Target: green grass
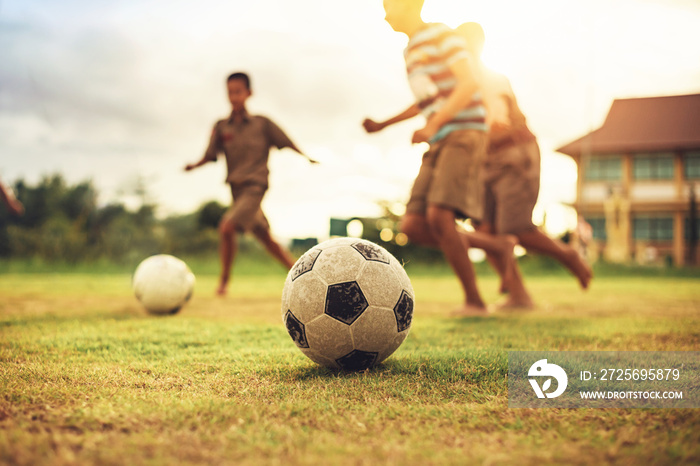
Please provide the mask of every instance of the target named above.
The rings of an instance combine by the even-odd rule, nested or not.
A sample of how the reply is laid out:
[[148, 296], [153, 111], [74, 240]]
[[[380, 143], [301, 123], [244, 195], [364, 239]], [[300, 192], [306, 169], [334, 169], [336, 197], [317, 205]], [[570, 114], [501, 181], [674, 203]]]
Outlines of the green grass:
[[[192, 265], [198, 279], [194, 300], [175, 317], [155, 318], [144, 313], [131, 295], [129, 273], [7, 273], [0, 275], [0, 464], [107, 464], [484, 464], [696, 464], [700, 462], [700, 411], [689, 409], [508, 409], [507, 405], [507, 350], [658, 350], [697, 351], [700, 340], [700, 282], [697, 277], [639, 276], [621, 278], [610, 273], [596, 279], [590, 292], [580, 292], [573, 279], [563, 274], [534, 274], [525, 278], [540, 307], [531, 313], [503, 315], [482, 320], [450, 318], [449, 313], [461, 299], [457, 282], [449, 273], [412, 273], [417, 302], [411, 334], [395, 354], [380, 366], [364, 373], [337, 373], [316, 366], [297, 351], [282, 325], [279, 307], [284, 273], [274, 268], [267, 274], [238, 274], [228, 299], [213, 298], [216, 277]], [[488, 301], [496, 300], [496, 278], [487, 274], [479, 282]]]

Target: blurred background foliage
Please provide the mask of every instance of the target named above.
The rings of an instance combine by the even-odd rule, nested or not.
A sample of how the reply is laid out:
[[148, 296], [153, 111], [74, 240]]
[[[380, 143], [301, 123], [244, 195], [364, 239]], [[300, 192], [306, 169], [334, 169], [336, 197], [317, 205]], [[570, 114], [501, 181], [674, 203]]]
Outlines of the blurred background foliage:
[[119, 264], [132, 264], [151, 254], [162, 253], [177, 255], [192, 255], [216, 252], [218, 247], [217, 224], [226, 207], [214, 202], [205, 203], [193, 213], [162, 218], [157, 217], [157, 205], [147, 202], [147, 196], [143, 196], [141, 204], [133, 210], [120, 203], [98, 204], [99, 194], [90, 181], [71, 185], [59, 174], [43, 177], [37, 184], [31, 185], [20, 178], [12, 187], [17, 197], [25, 206], [25, 214], [21, 216], [12, 216], [4, 206], [0, 204], [0, 257], [8, 259], [39, 259], [46, 262], [62, 262], [72, 264], [88, 261], [107, 260]]
[[[218, 273], [219, 266], [218, 257], [219, 240], [217, 227], [221, 217], [228, 207], [214, 201], [203, 203], [194, 212], [164, 217], [157, 216], [158, 207], [150, 198], [142, 180], [134, 182], [133, 195], [138, 200], [129, 207], [122, 203], [99, 204], [99, 194], [89, 180], [71, 186], [59, 173], [43, 178], [33, 185], [21, 179], [11, 185], [17, 197], [25, 206], [24, 216], [12, 216], [0, 202], [0, 273], [15, 272], [130, 272], [142, 260], [150, 255], [164, 253], [180, 257], [200, 273]], [[401, 238], [399, 227], [400, 216], [393, 211], [391, 203], [379, 203], [385, 213], [377, 218], [330, 219], [329, 234], [342, 236], [350, 233], [351, 226], [359, 227], [357, 235], [381, 245], [391, 252], [411, 273], [434, 275], [452, 274], [440, 251], [416, 246]], [[239, 253], [236, 258], [236, 269], [248, 274], [287, 273], [250, 235], [242, 235], [239, 244]], [[610, 265], [600, 261], [595, 264], [596, 276], [652, 275], [697, 276], [697, 269], [664, 267], [658, 268]], [[544, 275], [568, 273], [560, 264], [548, 257], [528, 254], [518, 259], [524, 273]], [[316, 238], [293, 239], [290, 244], [293, 255], [299, 256], [318, 242]], [[486, 262], [475, 263], [478, 275], [494, 274]]]
[[[162, 217], [158, 216], [158, 206], [151, 199], [144, 180], [135, 180], [125, 194], [130, 206], [114, 202], [105, 204], [98, 201], [99, 193], [89, 180], [71, 186], [60, 173], [44, 177], [34, 185], [20, 179], [11, 186], [17, 197], [25, 206], [25, 215], [12, 216], [4, 205], [0, 204], [0, 272], [11, 270], [54, 270], [58, 268], [75, 266], [99, 269], [129, 269], [149, 255], [164, 253], [199, 262], [204, 269], [214, 272], [218, 267], [219, 239], [217, 229], [220, 219], [228, 207], [214, 201], [204, 203], [191, 213]], [[380, 204], [384, 214], [378, 218], [331, 219], [329, 234], [339, 236], [351, 234], [347, 226], [360, 224], [360, 229], [352, 235], [371, 240], [386, 248], [407, 266], [414, 263], [441, 268], [447, 267], [440, 251], [422, 248], [400, 241], [399, 222], [400, 216], [392, 212], [390, 203]], [[277, 270], [279, 267], [250, 235], [243, 235], [240, 239], [236, 264], [248, 263], [246, 270]], [[317, 238], [296, 238], [289, 243], [294, 255], [299, 256], [318, 242]], [[333, 231], [334, 222], [342, 228]]]

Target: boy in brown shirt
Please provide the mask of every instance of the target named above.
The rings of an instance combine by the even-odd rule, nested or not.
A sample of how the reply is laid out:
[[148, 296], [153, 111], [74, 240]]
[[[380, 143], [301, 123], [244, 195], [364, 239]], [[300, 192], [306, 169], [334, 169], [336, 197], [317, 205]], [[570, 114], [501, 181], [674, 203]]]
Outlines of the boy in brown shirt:
[[227, 79], [228, 98], [232, 106], [232, 113], [228, 118], [217, 121], [214, 126], [208, 147], [202, 159], [196, 163], [187, 165], [184, 170], [189, 171], [208, 163], [216, 161], [219, 154], [223, 152], [227, 163], [227, 176], [226, 181], [230, 186], [234, 204], [223, 216], [219, 225], [220, 243], [220, 256], [222, 268], [217, 294], [225, 296], [230, 276], [230, 272], [237, 250], [237, 234], [251, 231], [270, 254], [288, 269], [293, 266], [294, 260], [287, 249], [278, 243], [271, 235], [269, 224], [261, 208], [261, 203], [268, 186], [269, 171], [268, 166], [269, 151], [271, 147], [283, 148], [289, 147], [308, 159], [312, 163], [318, 163], [301, 152], [283, 131], [267, 117], [248, 114], [245, 103], [252, 94], [248, 74], [238, 72], [230, 75]]
[[[482, 27], [478, 23], [470, 22], [459, 26], [456, 31], [466, 39], [479, 74], [481, 94], [488, 110], [488, 121], [490, 125], [488, 154], [483, 169], [485, 188], [483, 217], [478, 229], [485, 232], [515, 236], [521, 245], [528, 250], [553, 257], [569, 269], [578, 280], [583, 289], [587, 288], [592, 278], [592, 271], [571, 246], [549, 237], [532, 223], [532, 213], [539, 194], [540, 180], [540, 151], [536, 138], [527, 126], [526, 119], [518, 105], [509, 80], [504, 76], [486, 68], [480, 60], [485, 38]], [[502, 308], [528, 308], [534, 305], [521, 279], [512, 280], [512, 275], [521, 275], [517, 267], [505, 272], [499, 261], [492, 261], [500, 275], [510, 272], [511, 283], [502, 283], [502, 292], [509, 291], [509, 296]]]

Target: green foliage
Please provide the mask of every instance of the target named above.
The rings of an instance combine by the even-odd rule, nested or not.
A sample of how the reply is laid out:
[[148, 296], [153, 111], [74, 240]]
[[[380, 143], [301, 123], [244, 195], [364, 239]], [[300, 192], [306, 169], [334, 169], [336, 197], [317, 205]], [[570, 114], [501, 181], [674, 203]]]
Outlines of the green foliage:
[[197, 224], [200, 229], [213, 228], [217, 228], [217, 227], [227, 208], [215, 201], [210, 201], [201, 206], [197, 215]]
[[156, 206], [146, 202], [148, 197], [142, 182], [135, 188], [143, 204], [135, 210], [130, 210], [122, 204], [114, 203], [101, 206], [97, 204], [98, 194], [90, 182], [83, 182], [73, 186], [68, 185], [60, 174], [46, 177], [33, 186], [20, 179], [13, 185], [18, 198], [24, 204], [26, 211], [22, 217], [13, 217], [4, 209], [0, 209], [0, 257], [16, 260], [36, 259], [45, 262], [74, 264], [83, 261], [94, 262], [105, 258], [118, 264], [132, 264], [151, 254], [164, 253], [183, 255], [203, 254], [217, 250], [218, 239], [215, 227], [225, 208], [214, 202], [205, 203], [196, 213], [161, 220], [156, 217]]
[[[119, 270], [128, 269], [149, 255], [163, 253], [215, 263], [219, 240], [217, 226], [227, 208], [215, 201], [205, 202], [192, 213], [172, 216], [162, 219], [156, 216], [157, 206], [149, 202], [145, 182], [140, 178], [134, 181], [133, 192], [142, 204], [131, 210], [121, 203], [97, 204], [98, 193], [89, 180], [70, 186], [59, 174], [42, 178], [35, 186], [20, 180], [14, 183], [14, 191], [27, 210], [22, 217], [12, 216], [0, 203], [0, 257], [18, 266], [0, 264], [0, 271], [11, 269], [30, 270], [28, 264], [36, 264], [42, 269], [54, 264], [64, 268], [84, 262], [99, 269], [108, 261]], [[383, 246], [403, 263], [409, 272], [427, 275], [452, 274], [442, 254], [438, 249], [420, 247], [414, 244], [398, 245], [395, 239], [399, 233], [400, 218], [392, 209], [393, 204], [382, 202], [383, 211], [382, 218], [363, 218], [364, 237]], [[620, 266], [598, 263], [594, 272], [603, 276], [615, 276], [619, 274], [647, 276], [662, 273], [666, 276], [695, 276], [697, 270], [668, 267], [658, 269], [646, 267]], [[567, 274], [560, 264], [548, 257], [527, 255], [519, 260], [523, 273], [529, 275]], [[243, 237], [240, 242], [240, 255], [236, 261], [259, 262], [268, 268], [269, 259], [251, 238]], [[300, 255], [316, 243], [314, 238], [296, 241], [292, 246], [293, 253]], [[493, 270], [485, 263], [475, 264], [479, 276], [493, 276]], [[380, 239], [381, 229], [389, 229], [392, 233], [390, 242]]]

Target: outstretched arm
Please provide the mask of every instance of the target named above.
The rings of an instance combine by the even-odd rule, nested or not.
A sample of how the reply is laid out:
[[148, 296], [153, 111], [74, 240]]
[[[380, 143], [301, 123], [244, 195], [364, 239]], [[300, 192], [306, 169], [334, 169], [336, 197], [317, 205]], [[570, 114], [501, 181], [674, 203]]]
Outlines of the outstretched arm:
[[195, 163], [187, 164], [185, 167], [185, 171], [190, 171], [212, 161], [211, 159], [206, 156], [205, 155], [202, 159]]
[[280, 149], [287, 147], [293, 150], [308, 160], [310, 163], [315, 164], [319, 163], [319, 162], [311, 158], [299, 149], [296, 145], [286, 134], [283, 130], [272, 121], [266, 118], [267, 128], [267, 132], [270, 143]]
[[363, 126], [368, 133], [372, 133], [380, 131], [389, 126], [411, 118], [417, 116], [420, 112], [419, 106], [415, 103], [399, 114], [382, 122], [377, 122], [368, 118], [363, 121]]
[[185, 166], [185, 171], [189, 171], [199, 167], [207, 163], [216, 161], [218, 153], [222, 151], [220, 140], [217, 129], [219, 124], [215, 124], [210, 137], [209, 143], [204, 155], [198, 162], [189, 164]]
[[0, 182], [0, 197], [5, 204], [8, 208], [11, 213], [15, 215], [22, 215], [24, 212], [24, 207], [22, 203], [14, 197], [14, 195]]
[[292, 143], [291, 144], [287, 146], [305, 158], [312, 164], [317, 164], [320, 162], [310, 157], [300, 150], [294, 143], [290, 141]]

